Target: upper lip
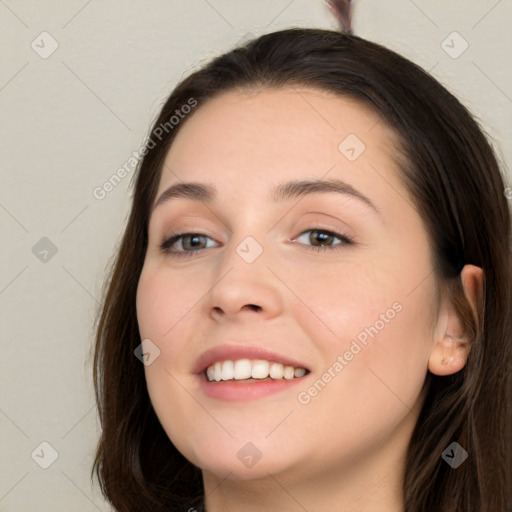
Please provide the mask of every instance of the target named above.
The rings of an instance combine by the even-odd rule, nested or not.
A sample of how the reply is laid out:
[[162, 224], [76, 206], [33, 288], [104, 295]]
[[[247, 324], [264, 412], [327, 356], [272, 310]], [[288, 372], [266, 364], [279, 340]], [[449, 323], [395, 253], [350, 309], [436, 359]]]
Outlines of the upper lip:
[[296, 368], [303, 368], [309, 371], [306, 365], [288, 356], [282, 355], [260, 346], [238, 345], [229, 345], [225, 344], [211, 348], [202, 353], [196, 362], [193, 369], [194, 373], [201, 373], [214, 363], [218, 361], [246, 359], [261, 359], [270, 361], [280, 363], [286, 366], [292, 366]]

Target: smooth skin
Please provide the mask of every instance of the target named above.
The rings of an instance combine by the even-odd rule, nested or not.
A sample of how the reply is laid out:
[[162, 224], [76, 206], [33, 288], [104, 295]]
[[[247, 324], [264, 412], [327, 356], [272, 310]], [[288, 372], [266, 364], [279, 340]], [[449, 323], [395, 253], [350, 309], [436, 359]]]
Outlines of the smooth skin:
[[[185, 457], [203, 470], [207, 512], [320, 510], [328, 512], [402, 512], [402, 482], [406, 450], [420, 410], [423, 384], [428, 371], [441, 376], [455, 373], [465, 366], [471, 346], [449, 301], [438, 299], [426, 232], [410, 196], [398, 178], [397, 142], [392, 131], [370, 109], [356, 101], [313, 89], [287, 87], [279, 90], [231, 91], [210, 100], [185, 121], [166, 158], [156, 198], [174, 183], [193, 182], [215, 185], [219, 195], [213, 203], [178, 197], [158, 205], [150, 216], [148, 248], [137, 292], [137, 312], [141, 339], [149, 339], [160, 349], [160, 356], [145, 368], [149, 394], [158, 418], [172, 442]], [[222, 344], [261, 346], [303, 362], [311, 371], [295, 387], [266, 397], [233, 403], [205, 396], [192, 369], [198, 357], [207, 349]], [[269, 194], [278, 183], [303, 179], [342, 179], [369, 199], [378, 212], [356, 197], [335, 192], [319, 193], [273, 202]], [[309, 389], [349, 349], [353, 340], [395, 304], [402, 308], [306, 405], [297, 400], [298, 393]], [[461, 275], [466, 295], [475, 308], [482, 295], [483, 275], [480, 269], [467, 264]], [[261, 246], [263, 253], [249, 264], [235, 250], [249, 235]], [[354, 162], [348, 159], [338, 145], [352, 133], [366, 146]], [[250, 441], [261, 452], [261, 459], [251, 467], [244, 465], [236, 453]], [[202, 234], [194, 246], [186, 236], [175, 242], [170, 253], [159, 246], [175, 232]], [[314, 233], [315, 228], [348, 236], [354, 243], [344, 243], [342, 238]], [[198, 253], [183, 256], [197, 247]]]

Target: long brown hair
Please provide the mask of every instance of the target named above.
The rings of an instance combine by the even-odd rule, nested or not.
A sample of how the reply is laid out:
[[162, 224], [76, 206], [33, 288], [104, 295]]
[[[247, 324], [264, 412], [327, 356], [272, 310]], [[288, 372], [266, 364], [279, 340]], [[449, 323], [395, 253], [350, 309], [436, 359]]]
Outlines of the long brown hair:
[[[473, 341], [466, 366], [454, 375], [441, 377], [428, 373], [425, 383], [426, 398], [408, 448], [403, 491], [406, 512], [503, 512], [512, 506], [511, 450], [512, 354], [512, 301], [511, 214], [504, 191], [505, 187], [493, 149], [469, 112], [454, 96], [418, 66], [390, 50], [356, 36], [328, 30], [294, 28], [264, 35], [216, 58], [181, 82], [170, 95], [154, 124], [145, 154], [137, 171], [132, 206], [126, 229], [103, 291], [102, 305], [98, 313], [94, 362], [94, 381], [102, 431], [93, 468], [99, 479], [103, 493], [118, 511], [156, 511], [183, 510], [187, 504], [199, 504], [203, 493], [201, 471], [180, 454], [164, 432], [151, 405], [141, 362], [134, 355], [134, 349], [141, 343], [136, 316], [136, 291], [147, 247], [149, 213], [159, 184], [163, 161], [176, 134], [193, 112], [171, 127], [168, 119], [192, 99], [197, 102], [194, 112], [216, 95], [226, 91], [301, 86], [348, 96], [370, 106], [399, 137], [400, 176], [411, 195], [428, 233], [438, 285], [451, 297]], [[483, 268], [485, 275], [485, 299], [479, 312], [480, 322], [474, 318], [461, 288], [460, 271], [465, 263]], [[467, 460], [454, 470], [440, 456], [452, 442], [457, 442], [470, 454]]]

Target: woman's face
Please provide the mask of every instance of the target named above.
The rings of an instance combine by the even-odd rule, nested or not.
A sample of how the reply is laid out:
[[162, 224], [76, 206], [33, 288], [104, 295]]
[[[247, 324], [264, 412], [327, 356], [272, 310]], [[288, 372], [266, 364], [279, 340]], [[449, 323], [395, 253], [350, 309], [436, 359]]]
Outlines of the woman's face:
[[[182, 127], [167, 155], [149, 225], [149, 242], [137, 294], [137, 316], [147, 358], [145, 369], [148, 391], [157, 416], [172, 442], [185, 457], [208, 473], [232, 479], [256, 479], [273, 475], [291, 479], [320, 478], [349, 466], [353, 472], [400, 465], [419, 411], [421, 393], [433, 344], [434, 280], [426, 232], [409, 196], [398, 178], [396, 140], [375, 114], [358, 102], [315, 90], [286, 88], [248, 93], [228, 92], [202, 105]], [[191, 233], [166, 244], [167, 252], [160, 247], [172, 234]], [[198, 185], [180, 189], [157, 201], [171, 186]], [[205, 370], [209, 366], [214, 382], [209, 382]], [[198, 186], [211, 190], [209, 197]]]

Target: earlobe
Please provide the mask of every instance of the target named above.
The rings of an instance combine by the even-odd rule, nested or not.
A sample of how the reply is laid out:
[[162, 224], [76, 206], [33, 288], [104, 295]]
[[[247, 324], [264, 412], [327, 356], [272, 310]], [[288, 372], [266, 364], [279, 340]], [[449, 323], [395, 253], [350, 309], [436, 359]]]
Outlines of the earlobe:
[[464, 367], [467, 361], [471, 347], [470, 343], [464, 338], [455, 338], [446, 333], [445, 338], [437, 342], [430, 356], [428, 363], [428, 370], [435, 375], [443, 376], [456, 373]]
[[[466, 364], [473, 340], [471, 334], [468, 330], [465, 322], [458, 311], [447, 297], [443, 302], [438, 319], [435, 344], [429, 358], [428, 369], [431, 373], [442, 376], [453, 374], [461, 370]], [[478, 329], [480, 318], [479, 312], [482, 311], [484, 300], [484, 274], [482, 269], [473, 265], [466, 265], [461, 272], [460, 278], [465, 297], [469, 303], [473, 317]]]

